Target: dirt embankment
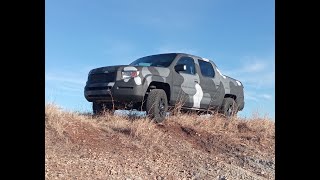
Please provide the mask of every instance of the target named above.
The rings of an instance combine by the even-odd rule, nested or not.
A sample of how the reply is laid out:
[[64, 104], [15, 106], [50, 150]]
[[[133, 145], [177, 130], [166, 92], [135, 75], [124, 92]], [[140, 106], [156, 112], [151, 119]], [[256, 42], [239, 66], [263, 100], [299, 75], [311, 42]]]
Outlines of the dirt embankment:
[[156, 124], [145, 118], [131, 120], [124, 117], [108, 115], [101, 117], [93, 117], [89, 115], [81, 115], [77, 113], [64, 111], [49, 103], [46, 107], [45, 128], [45, 179], [147, 179], [274, 179], [275, 173], [275, 132], [274, 122], [264, 118], [227, 120], [216, 116], [207, 117], [190, 114], [184, 114], [170, 117], [162, 124]]

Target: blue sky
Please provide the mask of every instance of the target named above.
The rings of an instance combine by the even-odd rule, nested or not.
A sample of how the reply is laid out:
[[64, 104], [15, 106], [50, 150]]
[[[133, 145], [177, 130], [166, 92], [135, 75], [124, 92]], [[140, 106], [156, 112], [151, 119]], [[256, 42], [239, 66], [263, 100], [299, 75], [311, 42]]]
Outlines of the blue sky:
[[222, 72], [224, 74], [240, 80], [245, 85], [245, 109], [238, 114], [247, 118], [258, 111], [261, 116], [266, 115], [274, 119], [275, 113], [275, 2], [270, 0], [165, 0], [158, 1], [138, 0], [45, 0], [45, 102], [53, 102], [69, 110], [84, 111], [91, 111], [91, 104], [84, 99], [83, 91], [88, 73], [93, 68], [110, 65], [127, 64], [140, 57], [153, 54], [169, 52], [183, 52], [193, 54], [213, 60]]

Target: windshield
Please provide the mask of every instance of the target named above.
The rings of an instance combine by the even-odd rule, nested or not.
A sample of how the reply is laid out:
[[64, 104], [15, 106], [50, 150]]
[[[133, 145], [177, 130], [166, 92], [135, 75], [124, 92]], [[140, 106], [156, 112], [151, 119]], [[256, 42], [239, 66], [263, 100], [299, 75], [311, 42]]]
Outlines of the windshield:
[[131, 63], [130, 65], [137, 66], [149, 66], [162, 67], [166, 67], [170, 66], [170, 65], [175, 58], [177, 54], [175, 53], [171, 53], [169, 54], [161, 54], [148, 56], [140, 58]]

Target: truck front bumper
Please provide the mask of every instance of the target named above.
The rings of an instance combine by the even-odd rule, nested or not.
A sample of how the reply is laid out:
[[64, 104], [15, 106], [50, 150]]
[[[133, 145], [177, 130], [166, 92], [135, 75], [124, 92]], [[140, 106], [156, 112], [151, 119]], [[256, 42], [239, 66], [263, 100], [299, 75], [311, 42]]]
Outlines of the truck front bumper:
[[84, 95], [87, 100], [87, 101], [91, 102], [96, 101], [105, 102], [114, 101], [123, 103], [127, 103], [134, 102], [132, 103], [144, 101], [143, 100], [146, 90], [143, 85], [137, 85], [133, 83], [121, 81], [116, 81], [116, 82], [89, 84], [86, 85], [84, 89]]

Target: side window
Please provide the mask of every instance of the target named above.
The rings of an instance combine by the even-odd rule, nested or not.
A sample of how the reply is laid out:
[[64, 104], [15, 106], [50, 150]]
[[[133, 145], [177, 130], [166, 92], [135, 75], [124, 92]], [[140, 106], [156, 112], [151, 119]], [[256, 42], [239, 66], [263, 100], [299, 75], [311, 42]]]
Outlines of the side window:
[[208, 77], [213, 78], [215, 75], [215, 73], [211, 63], [209, 62], [204, 61], [202, 60], [198, 60], [200, 68], [202, 75]]
[[177, 63], [177, 65], [179, 64], [183, 64], [187, 66], [187, 70], [183, 72], [185, 73], [194, 75], [196, 72], [194, 61], [194, 59], [190, 57], [181, 57]]

